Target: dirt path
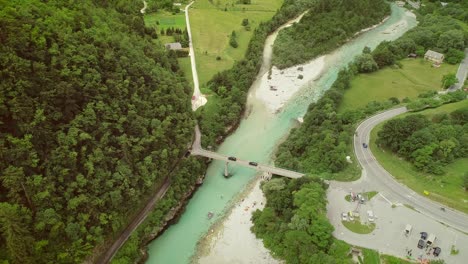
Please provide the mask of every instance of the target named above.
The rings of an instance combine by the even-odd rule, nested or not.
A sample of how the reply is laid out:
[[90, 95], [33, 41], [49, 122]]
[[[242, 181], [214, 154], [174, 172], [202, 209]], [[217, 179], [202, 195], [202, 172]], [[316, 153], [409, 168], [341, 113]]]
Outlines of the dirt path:
[[192, 38], [189, 17], [189, 13], [188, 11], [190, 7], [194, 2], [195, 1], [191, 1], [185, 8], [186, 23], [188, 35], [189, 37], [189, 50], [190, 48], [189, 54], [191, 61], [191, 66], [194, 86], [194, 90], [192, 98], [192, 110], [195, 111], [200, 107], [206, 104], [207, 103], [207, 99], [206, 98], [201, 92], [199, 88], [199, 83], [197, 71], [196, 66], [195, 53], [194, 51]]
[[145, 1], [143, 1], [144, 7], [139, 11], [143, 14], [144, 14], [147, 8], [147, 2]]

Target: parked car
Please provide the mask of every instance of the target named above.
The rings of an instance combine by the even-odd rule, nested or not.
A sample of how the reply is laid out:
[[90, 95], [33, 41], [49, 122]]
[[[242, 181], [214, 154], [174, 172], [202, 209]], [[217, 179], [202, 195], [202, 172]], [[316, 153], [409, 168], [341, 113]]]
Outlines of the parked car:
[[418, 242], [418, 243], [417, 247], [421, 249], [423, 249], [426, 243], [424, 240], [420, 239]]
[[433, 255], [437, 257], [438, 256], [439, 256], [441, 252], [441, 248], [439, 247], [435, 247], [433, 253]]
[[364, 148], [367, 148], [369, 146], [365, 143], [362, 144]]
[[354, 221], [354, 219], [353, 212], [349, 212], [349, 219], [350, 221]]
[[408, 224], [407, 224], [405, 228], [405, 234], [407, 237], [411, 234], [412, 228], [412, 226]]
[[368, 221], [370, 222], [374, 222], [375, 218], [374, 217], [373, 211], [369, 210], [368, 212], [367, 210]]
[[253, 161], [249, 162], [249, 165], [254, 166], [258, 166], [258, 163], [256, 162], [251, 162]]
[[366, 203], [365, 202], [365, 199], [363, 195], [362, 194], [358, 194], [357, 197], [358, 202], [362, 204]]
[[365, 200], [364, 201], [364, 196], [361, 195], [363, 194], [358, 193], [357, 198], [358, 202], [362, 204], [364, 204]]
[[359, 203], [364, 204], [365, 203], [365, 199], [362, 195], [359, 201]]
[[428, 236], [428, 233], [426, 232], [421, 232], [420, 235], [421, 235], [421, 239], [426, 240]]
[[235, 161], [238, 159], [235, 157], [230, 156], [229, 158], [228, 156], [228, 160]]
[[348, 218], [347, 213], [343, 212], [341, 215], [342, 222], [343, 221], [348, 221]]

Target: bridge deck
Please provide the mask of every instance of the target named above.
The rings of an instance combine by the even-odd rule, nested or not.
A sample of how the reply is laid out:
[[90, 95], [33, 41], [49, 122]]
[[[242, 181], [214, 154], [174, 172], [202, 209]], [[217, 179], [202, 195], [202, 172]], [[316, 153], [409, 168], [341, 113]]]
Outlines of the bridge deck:
[[202, 156], [214, 159], [228, 162], [237, 164], [242, 166], [261, 171], [269, 172], [273, 174], [279, 175], [290, 178], [299, 178], [305, 175], [305, 174], [300, 173], [267, 165], [259, 164], [256, 166], [249, 165], [249, 161], [238, 159], [235, 161], [228, 160], [228, 156], [223, 155], [215, 152], [209, 151], [199, 148], [195, 149], [192, 149], [191, 154], [194, 155]]

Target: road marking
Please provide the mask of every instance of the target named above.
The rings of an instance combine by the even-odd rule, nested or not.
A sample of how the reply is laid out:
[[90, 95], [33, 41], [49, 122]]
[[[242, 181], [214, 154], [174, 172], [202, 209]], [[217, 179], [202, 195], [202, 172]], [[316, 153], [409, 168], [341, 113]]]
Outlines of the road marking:
[[392, 205], [394, 204], [381, 193], [378, 194], [384, 199], [391, 205]]

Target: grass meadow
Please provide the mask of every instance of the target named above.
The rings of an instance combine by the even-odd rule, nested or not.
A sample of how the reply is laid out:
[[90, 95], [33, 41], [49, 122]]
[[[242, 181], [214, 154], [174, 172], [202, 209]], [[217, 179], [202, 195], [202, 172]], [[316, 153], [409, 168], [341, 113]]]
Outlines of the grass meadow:
[[413, 98], [426, 91], [437, 90], [441, 90], [442, 82], [442, 76], [449, 73], [456, 73], [459, 65], [452, 65], [445, 63], [438, 68], [434, 68], [431, 63], [421, 59], [405, 59], [401, 61], [403, 67], [399, 69], [393, 69], [389, 67], [385, 68], [373, 73], [367, 74], [360, 74], [353, 79], [351, 83], [351, 88], [345, 92], [344, 97], [339, 109], [340, 112], [350, 109], [365, 107], [369, 101], [384, 101], [391, 97], [395, 97], [401, 100], [406, 97]]
[[[243, 58], [254, 30], [261, 22], [269, 20], [276, 12], [282, 4], [283, 0], [252, 0], [252, 4], [248, 5], [243, 5], [237, 4], [235, 0], [197, 0], [190, 9], [189, 14], [200, 84], [202, 86], [208, 82], [216, 73], [231, 68], [234, 62]], [[234, 48], [229, 45], [229, 38], [233, 30], [236, 31], [238, 47]], [[241, 24], [244, 18], [248, 18], [251, 29], [248, 32]], [[218, 55], [221, 59], [217, 60]]]

